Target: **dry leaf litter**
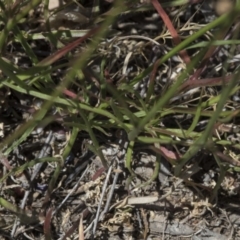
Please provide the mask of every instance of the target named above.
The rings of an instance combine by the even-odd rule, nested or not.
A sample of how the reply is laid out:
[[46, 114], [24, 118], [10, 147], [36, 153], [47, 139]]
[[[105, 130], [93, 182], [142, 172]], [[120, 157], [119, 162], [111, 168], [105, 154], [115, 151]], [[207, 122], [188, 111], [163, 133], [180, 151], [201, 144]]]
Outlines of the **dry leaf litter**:
[[[105, 134], [99, 131], [94, 131], [101, 146], [102, 152], [110, 167], [105, 169], [99, 157], [88, 148], [93, 144], [87, 131], [79, 132], [70, 154], [66, 159], [61, 159], [63, 151], [71, 136], [69, 127], [62, 125], [61, 119], [67, 114], [64, 110], [53, 106], [48, 115], [57, 117], [53, 123], [35, 128], [29, 137], [7, 156], [1, 156], [1, 178], [12, 169], [36, 158], [55, 157], [60, 161], [39, 163], [22, 172], [13, 174], [1, 183], [1, 196], [29, 213], [29, 218], [20, 220], [12, 213], [1, 207], [0, 239], [44, 239], [43, 224], [48, 209], [52, 209], [51, 226], [52, 239], [79, 239], [78, 226], [82, 213], [85, 239], [192, 239], [196, 240], [215, 239], [240, 239], [239, 218], [239, 191], [240, 175], [235, 172], [228, 172], [223, 179], [217, 199], [214, 203], [208, 202], [219, 175], [219, 170], [211, 155], [203, 151], [198, 153], [188, 165], [186, 170], [181, 178], [174, 177], [170, 163], [162, 157], [160, 163], [160, 171], [156, 179], [151, 180], [159, 160], [151, 147], [139, 143], [134, 147], [131, 167], [135, 174], [133, 179], [125, 166], [126, 152], [129, 142], [125, 132], [113, 129]], [[105, 68], [116, 87], [123, 81], [127, 83], [161, 57], [172, 49], [171, 35], [156, 12], [150, 5], [146, 5], [146, 9], [133, 13], [120, 15], [110, 29], [114, 32], [100, 43], [85, 69], [85, 81], [89, 81], [100, 72], [100, 65], [102, 58], [106, 59]], [[0, 138], [10, 135], [25, 121], [29, 119], [42, 105], [43, 101], [5, 87], [0, 90], [1, 105], [0, 110]], [[180, 7], [170, 7], [165, 9], [183, 39], [197, 31], [217, 17], [214, 10], [209, 4], [209, 0], [202, 3]], [[87, 9], [84, 16], [82, 8], [74, 3], [50, 17], [51, 29], [87, 29], [92, 25]], [[174, 56], [157, 69], [154, 91], [160, 97], [176, 79], [186, 66], [179, 56]], [[230, 66], [226, 74], [231, 74], [237, 67], [240, 58], [238, 47], [229, 57], [229, 46], [223, 46], [218, 48], [216, 53], [204, 70], [202, 77], [209, 78], [221, 76], [224, 61], [228, 58]], [[216, 95], [221, 87], [197, 87], [173, 98], [171, 102], [181, 106], [194, 105], [200, 97], [205, 98]], [[237, 117], [235, 124], [218, 126], [216, 135], [219, 140], [226, 139], [234, 146], [224, 150], [237, 159], [238, 150], [234, 145], [239, 144], [239, 122]], [[22, 68], [28, 69], [32, 63], [19, 44], [14, 42], [7, 49], [6, 58]], [[39, 7], [28, 14], [29, 21], [20, 26], [23, 30], [35, 33], [40, 33], [45, 30], [42, 17], [42, 9]], [[178, 128], [177, 122], [187, 130], [193, 119], [193, 115], [176, 113], [162, 118], [159, 124], [167, 128]], [[35, 54], [41, 59], [47, 57], [52, 49], [47, 40], [29, 40]], [[150, 76], [149, 75], [133, 86], [142, 98], [146, 97]], [[233, 110], [237, 109], [240, 99], [237, 91], [229, 101], [225, 108]], [[50, 180], [60, 165], [61, 172], [52, 190], [51, 195], [48, 195]], [[61, 80], [69, 66], [53, 71], [52, 78], [57, 82]], [[98, 97], [100, 90], [100, 80], [96, 79], [89, 92]], [[102, 1], [102, 14], [111, 8], [112, 1]], [[204, 129], [207, 123], [207, 119], [200, 119], [196, 131]], [[180, 155], [187, 151], [185, 145], [177, 145]], [[79, 85], [74, 85], [74, 92], [83, 93], [84, 89]], [[85, 44], [72, 53], [76, 56], [84, 50]], [[208, 31], [202, 38], [209, 40], [214, 33]], [[96, 107], [98, 102], [94, 97], [89, 102]], [[140, 2], [131, 7], [138, 9], [143, 6]], [[85, 1], [84, 8], [89, 9], [91, 2]], [[167, 151], [175, 151], [172, 146], [165, 146]], [[193, 57], [196, 53], [196, 49], [188, 51]], [[134, 98], [134, 94], [128, 91], [128, 96]], [[61, 59], [64, 64], [67, 59]], [[176, 135], [173, 139], [178, 140]]]

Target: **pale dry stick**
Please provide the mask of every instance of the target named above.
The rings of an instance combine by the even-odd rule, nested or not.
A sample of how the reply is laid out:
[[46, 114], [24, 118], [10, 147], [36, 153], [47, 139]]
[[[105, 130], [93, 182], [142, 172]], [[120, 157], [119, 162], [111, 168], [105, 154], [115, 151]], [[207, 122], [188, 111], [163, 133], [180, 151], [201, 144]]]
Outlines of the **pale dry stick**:
[[[70, 237], [78, 227], [79, 226], [80, 218], [79, 219], [79, 220], [73, 222], [72, 226], [66, 231], [68, 232], [66, 232], [60, 236], [61, 237], [57, 239], [60, 240], [65, 240], [70, 239]], [[91, 212], [87, 209], [89, 208], [85, 208], [82, 212], [81, 214], [83, 217], [84, 220], [90, 213]], [[84, 233], [85, 235], [85, 230]]]
[[164, 216], [165, 220], [163, 223], [164, 225], [163, 229], [164, 229], [162, 233], [162, 239], [165, 239], [165, 230], [167, 222], [166, 220], [167, 218], [168, 217]]
[[[58, 35], [62, 37], [63, 38], [69, 38], [67, 37], [77, 38], [85, 36], [86, 34], [89, 30], [88, 29], [86, 30], [55, 30], [51, 31], [51, 34], [56, 35]], [[46, 39], [50, 34], [49, 32], [31, 33], [26, 33], [25, 31], [21, 31], [21, 34], [22, 32], [24, 38], [31, 40], [35, 40]], [[14, 41], [18, 41], [17, 39], [15, 40], [14, 38]]]
[[96, 231], [97, 225], [99, 218], [100, 213], [101, 205], [103, 201], [103, 198], [105, 194], [107, 187], [108, 181], [110, 177], [112, 170], [113, 166], [111, 165], [108, 170], [107, 174], [102, 190], [102, 192], [100, 200], [97, 211], [96, 216], [94, 222], [93, 231], [93, 235], [94, 235]]
[[[52, 131], [50, 131], [43, 147], [38, 157], [40, 159], [48, 155], [47, 154], [47, 153], [50, 147], [49, 145], [53, 140], [54, 142], [55, 138]], [[34, 171], [31, 177], [31, 181], [33, 181], [39, 172], [43, 164], [44, 163], [39, 163], [35, 165], [34, 170]]]
[[89, 165], [85, 170], [81, 176], [78, 181], [72, 189], [67, 195], [57, 208], [56, 208], [52, 214], [53, 217], [57, 212], [63, 205], [72, 194], [74, 192], [75, 192], [78, 187], [80, 183], [80, 182], [86, 174], [89, 169]]
[[23, 234], [25, 238], [26, 236], [26, 239], [35, 240], [32, 238], [24, 232]]
[[[50, 148], [49, 145], [52, 140], [53, 142], [55, 138], [52, 131], [50, 131], [48, 135], [44, 145], [40, 153], [39, 154], [38, 159], [40, 159], [46, 156], [47, 156], [48, 149]], [[35, 165], [33, 174], [32, 175], [30, 180], [33, 181], [40, 170], [43, 164], [44, 163], [39, 163]], [[24, 209], [27, 199], [30, 193], [30, 190], [26, 190], [22, 202], [20, 206], [21, 209]], [[11, 236], [14, 237], [15, 232], [20, 223], [20, 222], [16, 217], [15, 223], [11, 232]]]
[[126, 135], [122, 130], [119, 135], [120, 135], [119, 138], [118, 143], [120, 147], [119, 153], [115, 160], [117, 163], [117, 170], [115, 175], [113, 181], [110, 191], [108, 195], [108, 198], [104, 209], [99, 219], [102, 220], [104, 215], [104, 214], [108, 212], [110, 203], [112, 199], [113, 193], [118, 179], [120, 171], [121, 171], [120, 165], [122, 164], [125, 159], [126, 151], [127, 153], [128, 142], [126, 139]]
[[78, 231], [79, 235], [79, 240], [84, 240], [84, 235], [83, 220], [83, 216], [84, 215], [80, 214], [80, 218]]
[[162, 45], [156, 41], [155, 40], [145, 36], [136, 35], [132, 35], [132, 36], [130, 35], [128, 36], [118, 37], [111, 39], [113, 40], [117, 39], [118, 40], [122, 40], [131, 38], [134, 39], [140, 39], [147, 40], [151, 42], [152, 42], [157, 45]]
[[199, 89], [201, 88], [197, 87], [193, 89], [191, 89], [185, 92], [171, 98], [169, 102], [170, 103], [172, 103], [180, 99], [188, 96], [189, 95], [191, 96], [195, 93], [199, 92]]
[[128, 140], [127, 142], [126, 137], [122, 132], [121, 136], [118, 142], [118, 143], [121, 147], [122, 148], [119, 156], [116, 157], [117, 166], [117, 170], [115, 175], [113, 181], [108, 197], [105, 207], [99, 219], [102, 220], [104, 216], [104, 214], [108, 212], [110, 203], [115, 189], [115, 186], [117, 182], [119, 175], [120, 170], [121, 172], [120, 164], [124, 161], [127, 150], [128, 144]]
[[[84, 234], [86, 234], [92, 227], [94, 223], [94, 219], [84, 231]], [[60, 240], [62, 240], [61, 238]]]
[[192, 22], [194, 18], [201, 9], [201, 8], [203, 4], [203, 2], [200, 4], [198, 5], [200, 5], [196, 10], [187, 21], [188, 22], [184, 23], [183, 27], [180, 29], [185, 29], [186, 27], [187, 26], [192, 23]]
[[227, 213], [226, 210], [220, 208], [219, 210], [225, 215], [227, 220], [229, 224], [229, 227], [231, 227], [231, 230], [229, 236], [228, 235], [227, 240], [229, 240], [233, 239], [234, 230], [234, 226], [232, 222], [231, 222]]
[[133, 53], [134, 52], [129, 52], [126, 57], [124, 61], [123, 67], [122, 70], [122, 75], [124, 76], [128, 75], [126, 74], [127, 72], [128, 64], [131, 57]]
[[[139, 226], [140, 229], [144, 228], [143, 227], [141, 220], [140, 213], [139, 214], [139, 210], [138, 208], [136, 212], [136, 213]], [[140, 209], [141, 211], [142, 209], [143, 208]]]
[[118, 167], [117, 166], [117, 171], [114, 177], [113, 182], [111, 186], [110, 192], [109, 192], [107, 201], [104, 209], [101, 214], [99, 218], [99, 220], [103, 220], [104, 214], [106, 214], [108, 212], [111, 200], [112, 200], [112, 198], [115, 188], [117, 180], [118, 180], [120, 168]]
[[71, 182], [75, 179], [75, 178], [80, 172], [81, 171], [88, 165], [88, 161], [84, 161], [82, 164], [75, 169], [74, 173], [70, 174], [67, 178], [65, 182], [65, 187]]
[[[120, 138], [118, 142], [121, 147], [122, 147], [122, 151], [119, 157], [117, 157], [117, 161], [119, 165], [125, 160], [125, 156], [129, 142], [128, 142], [126, 134], [124, 131], [120, 131], [119, 135], [119, 139]], [[89, 226], [85, 229], [84, 233], [86, 233], [91, 229], [93, 224], [95, 224], [95, 220], [93, 220]], [[107, 211], [110, 201], [112, 197], [109, 197], [108, 199], [109, 203], [107, 203], [105, 208], [104, 211]], [[117, 181], [118, 175], [115, 175], [114, 180], [113, 182]], [[111, 194], [112, 188], [110, 191], [110, 195], [112, 194], [112, 192]], [[100, 218], [104, 215], [102, 213]], [[112, 185], [115, 186], [115, 184]], [[112, 168], [112, 165], [111, 166]]]

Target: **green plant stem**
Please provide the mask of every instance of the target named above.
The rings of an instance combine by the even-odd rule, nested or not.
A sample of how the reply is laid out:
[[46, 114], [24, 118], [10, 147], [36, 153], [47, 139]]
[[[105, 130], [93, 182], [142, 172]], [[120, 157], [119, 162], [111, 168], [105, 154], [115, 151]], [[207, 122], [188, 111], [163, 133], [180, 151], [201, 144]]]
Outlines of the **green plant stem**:
[[217, 105], [216, 111], [210, 119], [205, 130], [202, 135], [198, 138], [184, 155], [181, 159], [178, 165], [176, 166], [175, 170], [175, 174], [177, 177], [180, 173], [184, 165], [194, 156], [195, 156], [198, 151], [207, 144], [209, 144], [208, 139], [212, 134], [212, 130], [214, 125], [220, 114], [221, 113], [225, 103], [231, 93], [232, 90], [238, 83], [240, 75], [240, 71], [239, 71], [232, 80], [229, 85], [222, 90], [221, 96]]
[[8, 20], [2, 32], [1, 30], [0, 37], [0, 52], [2, 53], [4, 45], [5, 45], [7, 37], [8, 37], [9, 31], [13, 29], [20, 20], [29, 13], [30, 10], [35, 8], [36, 6], [40, 4], [42, 0], [31, 0], [29, 4], [25, 7], [14, 17], [9, 19]]

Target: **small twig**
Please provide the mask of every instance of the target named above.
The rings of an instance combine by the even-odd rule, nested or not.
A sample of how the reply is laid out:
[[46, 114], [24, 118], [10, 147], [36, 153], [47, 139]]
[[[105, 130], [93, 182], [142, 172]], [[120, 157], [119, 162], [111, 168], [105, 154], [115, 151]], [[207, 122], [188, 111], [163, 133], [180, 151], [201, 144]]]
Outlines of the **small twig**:
[[117, 37], [112, 39], [112, 41], [117, 39], [118, 40], [122, 40], [131, 38], [132, 39], [141, 39], [149, 41], [157, 45], [161, 45], [161, 44], [153, 39], [150, 38], [145, 36], [135, 35], [127, 35], [129, 36]]
[[[78, 227], [79, 227], [80, 219], [78, 220], [77, 221], [73, 223], [72, 227], [65, 233], [66, 234], [59, 239], [62, 240], [69, 239], [69, 238]], [[82, 214], [83, 219], [85, 219], [89, 214], [90, 213], [88, 209], [86, 207], [86, 209], [82, 211], [81, 216]], [[84, 232], [85, 234], [86, 229]]]
[[[144, 228], [143, 235], [144, 239], [147, 239], [147, 235], [149, 231], [149, 224], [147, 218], [147, 214], [145, 213], [143, 208], [140, 209], [141, 213], [144, 226]], [[139, 220], [139, 224], [141, 223]], [[140, 227], [142, 227], [141, 224]]]
[[[52, 141], [54, 137], [52, 131], [50, 131], [48, 136], [42, 149], [38, 157], [39, 159], [42, 158], [47, 155], [48, 150], [50, 142]], [[43, 164], [44, 163], [39, 163], [35, 165], [34, 171], [31, 177], [31, 182], [33, 181], [40, 170]], [[30, 190], [26, 190], [23, 199], [20, 206], [21, 209], [24, 209], [26, 202], [30, 193]], [[14, 222], [13, 228], [11, 232], [11, 236], [15, 236], [14, 235], [16, 231], [16, 230], [20, 223], [18, 219], [16, 217], [15, 224]]]
[[71, 195], [74, 191], [75, 192], [79, 185], [79, 184], [83, 178], [86, 174], [89, 169], [89, 167], [87, 167], [79, 179], [75, 185], [72, 189], [63, 200], [54, 211], [52, 214], [53, 217], [57, 212], [63, 205]]
[[116, 183], [118, 179], [119, 176], [119, 172], [120, 168], [117, 168], [117, 171], [114, 177], [113, 184], [112, 182], [111, 188], [109, 192], [106, 204], [104, 210], [102, 212], [100, 217], [99, 218], [101, 221], [103, 218], [105, 213], [107, 213], [110, 205], [110, 203], [112, 199], [113, 194], [115, 189]]
[[[52, 142], [50, 141], [54, 141], [54, 137], [55, 138], [52, 131], [50, 131], [47, 138], [46, 139], [45, 143], [38, 157], [40, 159], [48, 155], [47, 153], [50, 147], [49, 144]], [[34, 170], [34, 171], [31, 177], [31, 181], [33, 181], [39, 172], [43, 164], [44, 163], [39, 163], [35, 165]]]
[[195, 79], [193, 82], [192, 79], [188, 79], [185, 83], [184, 81], [183, 85], [179, 88], [178, 92], [187, 91], [191, 89], [199, 87], [214, 86], [221, 86], [225, 84], [227, 84], [233, 79], [235, 75], [233, 74], [229, 74], [231, 75], [220, 77], [213, 78], [199, 79]]
[[102, 192], [100, 200], [97, 211], [94, 223], [93, 230], [93, 235], [94, 235], [96, 231], [97, 225], [99, 219], [100, 211], [103, 200], [107, 187], [108, 182], [112, 171], [113, 166], [111, 165], [108, 170], [108, 172], [103, 186], [102, 191]]

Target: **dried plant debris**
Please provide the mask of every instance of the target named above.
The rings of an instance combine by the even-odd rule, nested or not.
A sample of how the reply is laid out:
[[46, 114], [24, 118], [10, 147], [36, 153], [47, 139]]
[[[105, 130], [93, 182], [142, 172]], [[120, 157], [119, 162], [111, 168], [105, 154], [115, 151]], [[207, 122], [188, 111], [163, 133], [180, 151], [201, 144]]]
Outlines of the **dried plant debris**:
[[[10, 139], [14, 144], [1, 146], [0, 159], [0, 239], [159, 239], [192, 239], [196, 240], [213, 239], [240, 239], [239, 203], [240, 189], [239, 160], [240, 148], [239, 107], [240, 97], [239, 84], [235, 88], [211, 131], [212, 145], [200, 149], [183, 168], [178, 178], [173, 173], [178, 161], [206, 128], [216, 108], [219, 94], [233, 78], [233, 74], [239, 70], [239, 44], [208, 44], [219, 29], [215, 28], [207, 31], [185, 49], [192, 61], [205, 48], [212, 50], [197, 67], [186, 74], [187, 64], [177, 53], [158, 66], [158, 62], [174, 49], [173, 36], [150, 1], [125, 1], [126, 9], [108, 27], [108, 31], [87, 59], [86, 64], [73, 75], [71, 82], [52, 103], [42, 118], [37, 114], [52, 96], [53, 91], [68, 78], [74, 65], [88, 50], [88, 44], [94, 44], [92, 36], [47, 67], [40, 62], [47, 59], [87, 33], [89, 29], [98, 28], [107, 16], [112, 15], [113, 0], [93, 1], [49, 1], [48, 7], [44, 2], [29, 11], [16, 28], [9, 32], [8, 40], [1, 56], [3, 63], [11, 63], [12, 68], [0, 72], [0, 76], [4, 83], [0, 87], [0, 140]], [[235, 1], [220, 0], [212, 1], [174, 1], [159, 1], [176, 29], [179, 39], [183, 41], [233, 8]], [[152, 125], [145, 124], [143, 133], [133, 144], [128, 134], [141, 120], [144, 115], [181, 77], [185, 73], [185, 82], [169, 100], [166, 106], [157, 110], [157, 118], [149, 120]], [[239, 39], [239, 23], [234, 21], [222, 40]], [[28, 1], [11, 1], [16, 3], [12, 9], [16, 14], [24, 9]], [[19, 89], [13, 84], [14, 76], [19, 77]], [[14, 134], [20, 129], [23, 133], [15, 139]], [[1, 31], [5, 23], [0, 19]], [[151, 143], [150, 138], [157, 141]]]

